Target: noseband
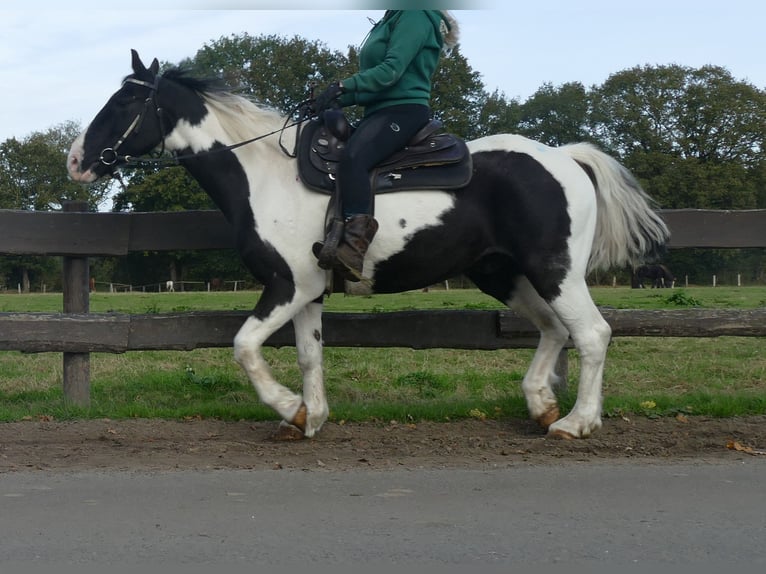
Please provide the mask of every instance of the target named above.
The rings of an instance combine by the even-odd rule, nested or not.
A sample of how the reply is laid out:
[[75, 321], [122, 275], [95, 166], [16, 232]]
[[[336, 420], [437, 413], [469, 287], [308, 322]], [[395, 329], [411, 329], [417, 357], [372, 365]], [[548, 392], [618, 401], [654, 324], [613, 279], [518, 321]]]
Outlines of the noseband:
[[160, 76], [156, 75], [153, 82], [144, 81], [133, 78], [126, 78], [122, 84], [130, 83], [150, 88], [149, 96], [145, 99], [143, 108], [134, 119], [123, 134], [112, 147], [103, 148], [99, 158], [102, 164], [111, 167], [115, 166], [119, 160], [127, 162], [131, 160], [131, 156], [119, 156], [117, 151], [130, 135], [139, 133], [144, 120], [151, 104], [160, 126], [162, 147], [160, 155], [164, 152], [165, 138], [164, 128], [161, 116], [162, 110], [157, 104], [156, 99]]

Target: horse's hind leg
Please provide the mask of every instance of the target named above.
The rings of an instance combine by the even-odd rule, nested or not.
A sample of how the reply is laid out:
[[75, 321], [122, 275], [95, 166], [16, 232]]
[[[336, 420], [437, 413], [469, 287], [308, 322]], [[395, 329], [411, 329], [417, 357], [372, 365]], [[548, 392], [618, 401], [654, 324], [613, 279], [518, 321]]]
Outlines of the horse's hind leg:
[[555, 369], [559, 355], [568, 339], [568, 332], [550, 306], [538, 294], [526, 279], [520, 279], [509, 306], [518, 313], [528, 318], [540, 330], [540, 339], [535, 354], [522, 382], [522, 389], [524, 393], [530, 417], [546, 429], [559, 418], [559, 410], [554, 389], [565, 383]]
[[594, 431], [601, 427], [602, 387], [603, 372], [606, 354], [611, 335], [611, 328], [603, 318], [593, 302], [584, 279], [576, 281], [567, 280], [562, 284], [561, 295], [551, 302], [552, 307], [568, 330], [578, 352], [580, 361], [580, 374], [577, 399], [572, 411], [565, 417], [552, 424], [549, 429], [549, 434], [566, 438], [579, 438], [588, 437]]

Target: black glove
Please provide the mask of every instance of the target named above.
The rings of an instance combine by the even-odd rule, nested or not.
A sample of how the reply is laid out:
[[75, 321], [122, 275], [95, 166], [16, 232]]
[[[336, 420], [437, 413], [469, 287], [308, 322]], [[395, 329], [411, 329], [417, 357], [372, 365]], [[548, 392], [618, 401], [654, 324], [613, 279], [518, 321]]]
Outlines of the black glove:
[[332, 83], [322, 92], [314, 100], [312, 108], [315, 114], [317, 114], [332, 106], [343, 91], [338, 81]]

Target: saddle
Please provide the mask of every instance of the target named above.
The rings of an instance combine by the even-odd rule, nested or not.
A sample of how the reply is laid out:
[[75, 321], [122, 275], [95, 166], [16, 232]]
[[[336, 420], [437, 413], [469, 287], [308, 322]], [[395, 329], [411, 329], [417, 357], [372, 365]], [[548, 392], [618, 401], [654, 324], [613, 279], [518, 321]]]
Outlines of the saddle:
[[[464, 141], [456, 136], [443, 132], [442, 121], [432, 120], [415, 134], [407, 146], [386, 159], [371, 172], [371, 186], [374, 193], [383, 193], [401, 190], [450, 190], [465, 187], [470, 181], [472, 174], [472, 159]], [[332, 195], [335, 190], [335, 176], [338, 164], [345, 142], [353, 132], [354, 128], [338, 108], [324, 111], [320, 117], [307, 120], [298, 136], [297, 155], [300, 180], [308, 187], [318, 192]]]

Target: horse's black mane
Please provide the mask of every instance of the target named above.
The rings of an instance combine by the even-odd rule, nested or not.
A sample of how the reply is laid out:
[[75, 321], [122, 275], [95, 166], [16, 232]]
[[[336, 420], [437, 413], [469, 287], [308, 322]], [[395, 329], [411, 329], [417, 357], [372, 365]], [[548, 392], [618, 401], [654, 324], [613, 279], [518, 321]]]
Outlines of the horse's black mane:
[[171, 67], [162, 73], [163, 78], [173, 82], [177, 83], [200, 93], [223, 93], [232, 92], [231, 88], [227, 86], [223, 79], [215, 77], [198, 77], [194, 75], [194, 71], [188, 67]]
[[236, 89], [227, 84], [223, 78], [211, 76], [206, 77], [202, 77], [195, 75], [195, 71], [191, 68], [187, 66], [173, 66], [162, 72], [161, 77], [195, 91], [199, 94], [213, 96], [219, 95], [224, 97], [231, 96], [243, 98], [262, 110], [273, 110], [277, 113], [280, 113], [269, 104], [261, 101], [255, 97], [245, 93], [240, 89]]

